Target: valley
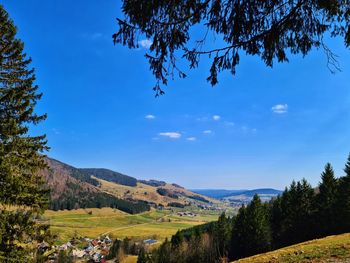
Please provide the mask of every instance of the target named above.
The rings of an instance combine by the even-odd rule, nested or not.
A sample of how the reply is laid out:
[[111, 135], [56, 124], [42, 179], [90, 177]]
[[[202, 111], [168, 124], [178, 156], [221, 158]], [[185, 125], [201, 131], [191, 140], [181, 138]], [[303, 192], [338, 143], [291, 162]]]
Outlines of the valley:
[[150, 211], [135, 215], [131, 215], [112, 208], [92, 208], [90, 209], [84, 209], [56, 211], [49, 210], [45, 212], [44, 217], [45, 222], [49, 223], [52, 234], [57, 235], [56, 243], [61, 244], [69, 241], [74, 237], [81, 237], [96, 238], [100, 236], [108, 235], [112, 238], [117, 238], [122, 239], [126, 237], [140, 239], [152, 238], [161, 241], [168, 237], [169, 238], [179, 230], [217, 220], [218, 216], [218, 212], [202, 211], [194, 217], [179, 216], [175, 210], [157, 210], [153, 209]]

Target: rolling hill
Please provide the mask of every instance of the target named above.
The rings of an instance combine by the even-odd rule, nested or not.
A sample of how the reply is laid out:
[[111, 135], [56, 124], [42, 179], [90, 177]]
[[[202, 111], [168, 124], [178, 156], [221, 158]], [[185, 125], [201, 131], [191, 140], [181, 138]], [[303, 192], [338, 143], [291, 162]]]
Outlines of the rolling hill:
[[165, 182], [158, 186], [154, 186], [153, 182], [156, 180], [152, 180], [152, 184], [147, 184], [143, 182], [138, 181], [136, 187], [132, 187], [123, 185], [116, 184], [112, 182], [93, 177], [94, 179], [98, 180], [100, 184], [100, 188], [104, 191], [113, 195], [119, 198], [129, 200], [139, 200], [147, 202], [153, 205], [169, 206], [179, 204], [184, 205], [197, 204], [207, 205], [212, 204], [216, 204], [220, 203], [219, 201], [208, 197], [205, 197], [199, 194], [190, 191], [182, 187], [175, 184], [169, 184]]
[[130, 186], [136, 186], [137, 184], [137, 179], [114, 171], [102, 168], [83, 168], [78, 170], [82, 171], [82, 172], [94, 177], [112, 182], [123, 185]]
[[48, 169], [43, 170], [40, 174], [46, 182], [50, 191], [49, 208], [55, 210], [84, 208], [101, 207], [114, 207], [129, 213], [136, 213], [149, 210], [149, 206], [143, 202], [124, 200], [103, 191], [99, 187], [99, 181], [95, 179], [88, 174], [83, 172], [76, 168], [53, 159], [47, 158]]
[[138, 181], [136, 178], [106, 169], [100, 168], [76, 168], [72, 166], [47, 157], [47, 163], [49, 168], [41, 172], [41, 173], [51, 191], [49, 208], [55, 210], [100, 207], [114, 207], [129, 213], [135, 213], [149, 210], [149, 205], [157, 206], [173, 206], [180, 207], [186, 205], [199, 205], [209, 207], [220, 202], [216, 200], [190, 191], [176, 184], [169, 184], [165, 182], [154, 180], [142, 180]]
[[340, 262], [350, 262], [350, 233], [346, 234], [332, 236], [329, 236], [325, 238], [312, 240], [273, 251], [234, 261], [236, 263], [294, 263], [309, 262], [313, 263]]

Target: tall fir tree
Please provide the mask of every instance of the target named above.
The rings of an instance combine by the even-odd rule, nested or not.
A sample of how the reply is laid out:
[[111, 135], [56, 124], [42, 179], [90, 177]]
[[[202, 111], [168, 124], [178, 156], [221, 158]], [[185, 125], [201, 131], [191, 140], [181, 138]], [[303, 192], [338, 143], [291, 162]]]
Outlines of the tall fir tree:
[[289, 188], [285, 190], [281, 197], [280, 204], [281, 213], [280, 216], [280, 239], [277, 245], [279, 247], [297, 243], [300, 242], [305, 241], [313, 237], [314, 229], [314, 224], [312, 218], [314, 210], [314, 201], [315, 195], [314, 190], [308, 182], [304, 179], [300, 182], [293, 181]]
[[145, 247], [141, 247], [140, 252], [139, 250], [138, 256], [137, 263], [148, 263], [150, 259], [149, 258], [147, 253], [144, 248]]
[[321, 175], [321, 182], [319, 185], [319, 192], [316, 197], [316, 207], [315, 218], [314, 222], [317, 222], [317, 228], [315, 232], [319, 237], [324, 236], [332, 234], [336, 232], [337, 224], [337, 218], [335, 208], [337, 195], [338, 183], [337, 179], [335, 178], [333, 168], [330, 163], [327, 163], [324, 170]]
[[218, 253], [219, 258], [223, 259], [228, 257], [230, 243], [232, 228], [232, 224], [231, 220], [227, 217], [226, 217], [225, 213], [222, 213], [218, 219], [217, 223], [215, 225], [213, 233], [215, 244], [217, 248], [215, 249]]
[[262, 203], [258, 195], [255, 195], [252, 200], [250, 204], [248, 204], [246, 208], [242, 207], [236, 217], [232, 233], [232, 247], [231, 251], [232, 255], [229, 255], [233, 258], [239, 258], [249, 256], [267, 251], [271, 248], [272, 240], [269, 218], [270, 218], [268, 209], [267, 205]]
[[350, 230], [350, 153], [349, 155], [344, 169], [345, 175], [345, 176], [340, 178], [339, 180], [339, 184], [337, 200], [337, 217], [339, 221], [338, 222], [338, 232], [349, 232]]
[[42, 178], [37, 175], [39, 170], [46, 166], [42, 152], [47, 150], [45, 136], [30, 136], [29, 127], [36, 124], [45, 119], [47, 115], [37, 115], [34, 111], [37, 101], [41, 98], [41, 94], [37, 92], [38, 87], [34, 84], [35, 78], [34, 69], [30, 68], [31, 59], [27, 57], [23, 50], [24, 46], [23, 42], [16, 37], [16, 28], [5, 9], [0, 4], [0, 262], [28, 262], [35, 261], [35, 244], [41, 241], [48, 231], [47, 226], [36, 223], [35, 217], [42, 213], [48, 202], [47, 191], [44, 186]]

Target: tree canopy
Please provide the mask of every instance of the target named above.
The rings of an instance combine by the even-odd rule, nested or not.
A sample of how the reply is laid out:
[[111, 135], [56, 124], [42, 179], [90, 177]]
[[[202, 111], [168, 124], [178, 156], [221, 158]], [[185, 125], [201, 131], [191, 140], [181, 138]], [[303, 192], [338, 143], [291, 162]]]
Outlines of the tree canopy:
[[[157, 96], [163, 94], [162, 85], [167, 85], [168, 79], [173, 77], [177, 73], [181, 79], [187, 75], [178, 67], [178, 58], [188, 60], [191, 69], [197, 67], [202, 56], [209, 56], [211, 64], [207, 80], [213, 85], [218, 84], [218, 72], [228, 69], [232, 74], [236, 74], [236, 68], [239, 63], [242, 54], [259, 56], [267, 66], [272, 67], [274, 62], [287, 62], [289, 54], [298, 54], [307, 55], [312, 48], [322, 48], [326, 53], [329, 67], [331, 71], [339, 69], [335, 54], [328, 48], [324, 40], [326, 32], [332, 37], [343, 37], [346, 47], [350, 47], [350, 0], [262, 0], [255, 1], [247, 0], [171, 0], [123, 0], [122, 10], [125, 16], [123, 19], [117, 18], [118, 30], [113, 36], [114, 43], [120, 43], [130, 48], [138, 48], [140, 39], [145, 37], [151, 41], [150, 49], [146, 56], [151, 70], [157, 81], [154, 89]], [[217, 46], [208, 45], [207, 40], [209, 35], [221, 40]], [[196, 39], [194, 32], [198, 29], [198, 24], [203, 30], [203, 36]]]

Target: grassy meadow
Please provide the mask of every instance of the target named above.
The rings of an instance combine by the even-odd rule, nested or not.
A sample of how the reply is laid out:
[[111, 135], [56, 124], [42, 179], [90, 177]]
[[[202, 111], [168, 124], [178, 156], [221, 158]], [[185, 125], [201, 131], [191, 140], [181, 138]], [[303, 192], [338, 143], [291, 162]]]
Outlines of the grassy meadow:
[[49, 210], [45, 212], [44, 217], [50, 225], [51, 232], [58, 236], [58, 243], [65, 242], [75, 236], [85, 236], [91, 238], [95, 238], [101, 235], [108, 235], [114, 238], [122, 238], [126, 237], [135, 238], [154, 238], [158, 240], [162, 240], [174, 234], [179, 230], [212, 221], [218, 219], [218, 214], [212, 213], [202, 213], [193, 218], [176, 216], [176, 213], [169, 210], [158, 210], [152, 209], [151, 211], [140, 214], [134, 215], [127, 214], [115, 209], [107, 208], [93, 208], [91, 209], [84, 209], [56, 211]]
[[291, 246], [277, 250], [243, 259], [233, 262], [238, 263], [265, 263], [269, 262], [274, 263], [314, 263], [337, 262], [350, 262], [350, 233], [346, 234], [331, 236], [325, 238], [313, 240]]

